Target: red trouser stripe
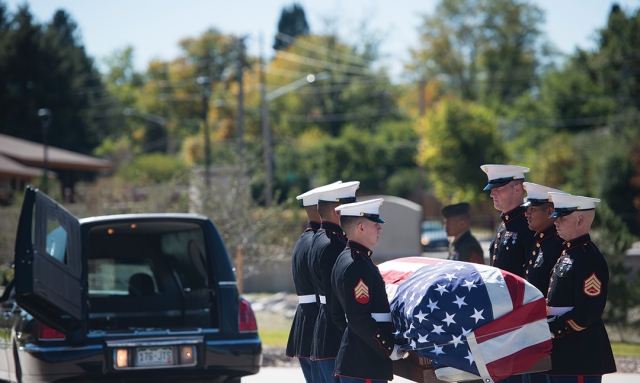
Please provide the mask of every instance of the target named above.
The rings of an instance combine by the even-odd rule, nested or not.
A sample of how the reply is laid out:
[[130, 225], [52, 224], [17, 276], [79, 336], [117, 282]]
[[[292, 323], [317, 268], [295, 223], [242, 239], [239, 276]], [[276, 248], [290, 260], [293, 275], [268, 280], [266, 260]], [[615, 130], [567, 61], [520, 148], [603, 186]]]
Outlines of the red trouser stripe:
[[577, 376], [578, 380], [578, 383], [584, 383], [584, 377], [583, 375], [579, 375]]

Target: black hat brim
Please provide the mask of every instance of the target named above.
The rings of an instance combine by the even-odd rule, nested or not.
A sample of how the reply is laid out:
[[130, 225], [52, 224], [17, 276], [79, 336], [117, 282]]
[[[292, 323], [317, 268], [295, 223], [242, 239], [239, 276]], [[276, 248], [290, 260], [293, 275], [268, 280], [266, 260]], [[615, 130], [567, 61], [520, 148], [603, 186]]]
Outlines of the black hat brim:
[[573, 213], [575, 211], [558, 211], [554, 210], [554, 212], [548, 217], [551, 218], [557, 218], [569, 215]]
[[524, 178], [520, 178], [506, 177], [507, 178], [502, 178], [498, 179], [490, 180], [483, 190], [490, 190], [496, 188], [501, 187], [515, 180], [520, 180]]
[[365, 217], [367, 216], [363, 217], [371, 221], [379, 223], [386, 223], [386, 221], [379, 217]]
[[527, 199], [523, 205], [521, 205], [525, 207], [534, 206], [540, 206], [550, 202], [547, 200], [528, 199]]

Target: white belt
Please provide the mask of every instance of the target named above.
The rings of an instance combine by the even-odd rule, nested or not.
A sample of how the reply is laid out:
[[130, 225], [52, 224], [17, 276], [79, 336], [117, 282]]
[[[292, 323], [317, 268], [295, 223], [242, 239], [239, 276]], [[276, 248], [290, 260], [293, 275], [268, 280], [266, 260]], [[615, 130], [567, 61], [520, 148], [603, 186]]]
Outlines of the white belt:
[[298, 296], [299, 303], [302, 304], [314, 303], [316, 302], [316, 298], [315, 294], [310, 294], [312, 295], [306, 295]]
[[321, 304], [326, 304], [326, 296], [321, 295], [319, 296]]
[[548, 315], [551, 316], [558, 316], [562, 315], [567, 312], [571, 311], [574, 307], [572, 306], [570, 307], [549, 307], [549, 311]]
[[371, 317], [377, 322], [391, 322], [391, 313], [389, 312], [387, 313], [371, 313]]
[[[371, 317], [377, 322], [391, 322], [391, 313], [371, 313]], [[348, 319], [345, 313], [345, 319], [347, 323], [348, 321]]]

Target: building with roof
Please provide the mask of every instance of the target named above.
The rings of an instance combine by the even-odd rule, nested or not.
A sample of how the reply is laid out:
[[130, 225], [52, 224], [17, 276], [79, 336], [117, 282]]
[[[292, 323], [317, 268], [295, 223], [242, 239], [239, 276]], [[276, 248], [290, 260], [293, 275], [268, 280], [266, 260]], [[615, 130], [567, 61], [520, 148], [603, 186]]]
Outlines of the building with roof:
[[[42, 176], [45, 166], [45, 146], [42, 144], [6, 135], [0, 133], [0, 188], [8, 191], [24, 189], [31, 180]], [[99, 172], [110, 171], [113, 166], [110, 161], [50, 146], [47, 146], [47, 166], [49, 178], [54, 177], [61, 181], [62, 193], [72, 203], [74, 196], [74, 186], [79, 177], [79, 172]]]

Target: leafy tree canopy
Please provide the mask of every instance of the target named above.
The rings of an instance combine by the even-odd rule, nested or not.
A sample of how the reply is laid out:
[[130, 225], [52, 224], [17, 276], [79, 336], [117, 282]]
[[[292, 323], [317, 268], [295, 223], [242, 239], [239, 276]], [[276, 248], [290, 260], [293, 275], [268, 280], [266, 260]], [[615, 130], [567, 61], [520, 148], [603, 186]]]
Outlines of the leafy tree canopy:
[[484, 102], [511, 103], [520, 95], [528, 90], [534, 85], [543, 45], [540, 26], [544, 20], [543, 12], [536, 6], [527, 1], [507, 0], [443, 0], [438, 3], [434, 14], [424, 16], [420, 29], [420, 46], [412, 51], [412, 60], [408, 67], [415, 78], [431, 80], [435, 78], [446, 83], [450, 91], [466, 100], [480, 100]]
[[442, 101], [417, 122], [415, 128], [420, 137], [418, 161], [425, 169], [434, 187], [436, 196], [446, 202], [477, 201], [484, 197], [481, 185], [486, 184], [486, 176], [481, 170], [480, 166], [489, 163], [502, 163], [505, 159], [503, 143], [498, 133], [498, 125], [494, 114], [490, 109], [471, 102], [451, 98]]
[[44, 24], [35, 23], [27, 6], [20, 7], [15, 14], [9, 14], [4, 4], [0, 2], [0, 77], [2, 81], [0, 88], [0, 132], [14, 136], [38, 142], [43, 141], [42, 128], [37, 113], [40, 108], [52, 109], [53, 121], [49, 128], [48, 141], [51, 145], [87, 154], [99, 144], [111, 126], [108, 120], [102, 119], [110, 106], [99, 75], [94, 66], [93, 60], [87, 55], [77, 33], [77, 25], [66, 12], [59, 10], [55, 12], [51, 21]]
[[278, 25], [278, 33], [286, 36], [276, 36], [273, 48], [276, 50], [284, 49], [291, 44], [287, 37], [295, 37], [308, 35], [310, 31], [309, 25], [308, 25], [303, 7], [299, 3], [295, 3], [289, 7], [283, 7]]

